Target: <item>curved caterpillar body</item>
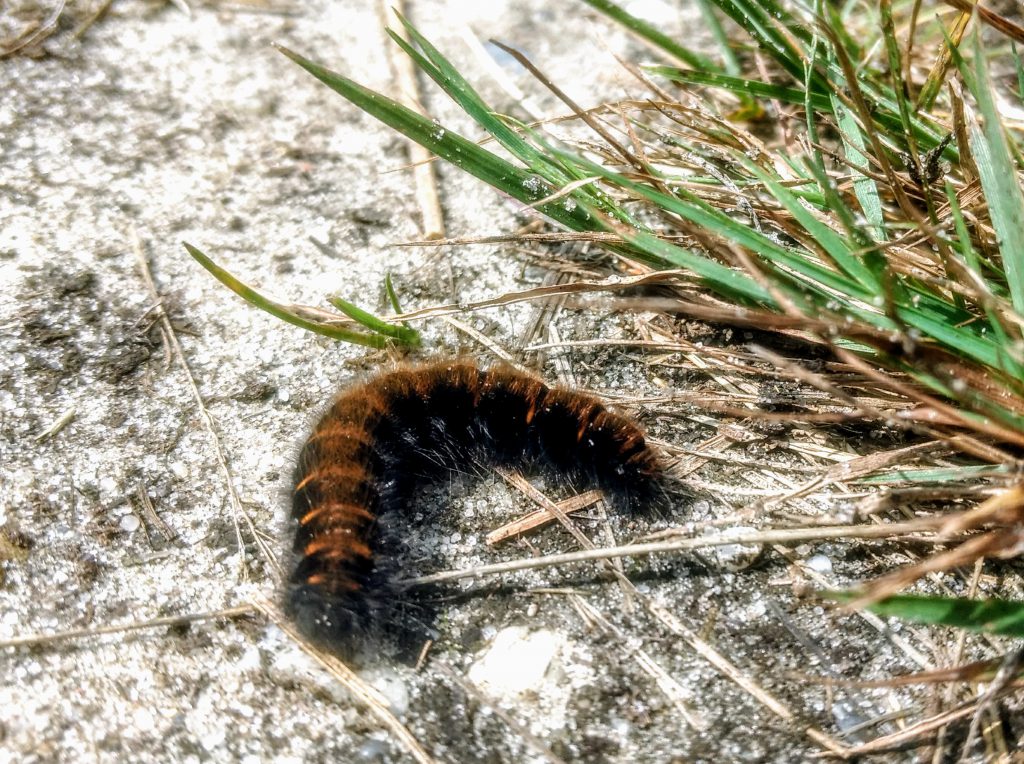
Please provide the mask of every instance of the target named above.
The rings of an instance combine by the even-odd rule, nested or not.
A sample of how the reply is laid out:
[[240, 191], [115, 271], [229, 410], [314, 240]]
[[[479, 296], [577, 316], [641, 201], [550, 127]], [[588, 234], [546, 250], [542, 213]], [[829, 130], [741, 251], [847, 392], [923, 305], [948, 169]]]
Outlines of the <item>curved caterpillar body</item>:
[[425, 633], [415, 608], [400, 614], [399, 609], [409, 604], [389, 582], [395, 572], [394, 558], [409, 521], [402, 517], [422, 484], [465, 470], [470, 463], [527, 470], [540, 469], [578, 488], [599, 488], [620, 508], [631, 512], [648, 507], [662, 495], [660, 466], [637, 424], [606, 409], [595, 397], [548, 386], [538, 379], [506, 367], [485, 370], [465, 361], [433, 364], [385, 373], [342, 393], [318, 423], [302, 449], [296, 468], [292, 515], [297, 524], [293, 548], [297, 561], [288, 590], [287, 608], [299, 627], [311, 637], [339, 652], [350, 652], [354, 639], [388, 625], [400, 631]]

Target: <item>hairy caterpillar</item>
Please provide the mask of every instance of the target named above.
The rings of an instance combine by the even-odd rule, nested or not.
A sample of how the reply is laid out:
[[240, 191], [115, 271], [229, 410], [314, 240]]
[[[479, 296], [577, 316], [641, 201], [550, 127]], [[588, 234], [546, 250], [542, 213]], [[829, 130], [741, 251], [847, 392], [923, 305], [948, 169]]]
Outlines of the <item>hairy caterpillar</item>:
[[475, 463], [527, 470], [542, 470], [578, 488], [601, 488], [616, 507], [629, 512], [650, 507], [662, 494], [662, 468], [637, 424], [606, 409], [595, 397], [549, 386], [540, 380], [507, 367], [483, 369], [462, 360], [387, 372], [343, 392], [315, 427], [300, 454], [296, 468], [292, 512], [296, 526], [293, 550], [297, 561], [288, 587], [286, 608], [303, 632], [338, 652], [351, 653], [356, 639], [388, 625], [393, 630], [424, 634], [423, 620], [393, 583], [395, 551], [409, 525], [405, 515], [418, 487]]

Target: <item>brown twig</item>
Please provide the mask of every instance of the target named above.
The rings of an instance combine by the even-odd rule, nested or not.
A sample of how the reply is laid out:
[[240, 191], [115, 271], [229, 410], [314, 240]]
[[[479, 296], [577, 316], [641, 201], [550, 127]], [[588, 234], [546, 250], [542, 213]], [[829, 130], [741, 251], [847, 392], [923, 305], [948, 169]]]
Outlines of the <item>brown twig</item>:
[[275, 555], [257, 529], [253, 520], [241, 501], [212, 416], [207, 409], [173, 327], [163, 307], [136, 229], [131, 227], [132, 247], [144, 282], [157, 311], [164, 333], [171, 345], [174, 355], [183, 369], [198, 412], [210, 436], [219, 466], [224, 477], [225, 485], [232, 510], [232, 516], [239, 552], [240, 565], [244, 577], [248, 579], [248, 570], [245, 563], [245, 547], [238, 518], [243, 519], [254, 541], [264, 556], [276, 578], [281, 579], [283, 573]]
[[[703, 548], [727, 545], [788, 544], [829, 539], [851, 539], [892, 538], [925, 532], [935, 533], [945, 518], [920, 518], [900, 523], [812, 527], [733, 533], [663, 542], [632, 544], [614, 547], [587, 549], [581, 551], [515, 560], [463, 569], [457, 569], [401, 580], [395, 583], [404, 586], [419, 586], [509, 573], [517, 571], [628, 557], [636, 557], [662, 553], [690, 551]], [[949, 540], [936, 536], [913, 536], [916, 540], [943, 544]]]
[[111, 634], [115, 634], [157, 628], [179, 626], [218, 618], [231, 619], [249, 615], [258, 610], [251, 603], [220, 610], [191, 614], [155, 618], [150, 620], [91, 628], [74, 629], [60, 632], [31, 634], [0, 640], [0, 648], [19, 647], [35, 647], [46, 646], [62, 642]]
[[60, 19], [66, 7], [67, 0], [60, 0], [51, 15], [36, 30], [14, 46], [4, 51], [0, 51], [0, 60], [7, 58], [42, 42], [56, 31]]
[[[407, 142], [413, 172], [417, 203], [421, 212], [423, 237], [428, 240], [445, 238], [445, 229], [443, 212], [431, 152], [410, 138]], [[405, 106], [423, 116], [428, 116], [422, 106], [413, 60], [393, 46], [387, 46], [390, 61], [398, 87], [398, 100]], [[380, 0], [382, 18], [386, 19], [390, 9], [400, 16], [405, 17], [404, 0]], [[401, 24], [391, 31], [409, 43], [409, 38]]]

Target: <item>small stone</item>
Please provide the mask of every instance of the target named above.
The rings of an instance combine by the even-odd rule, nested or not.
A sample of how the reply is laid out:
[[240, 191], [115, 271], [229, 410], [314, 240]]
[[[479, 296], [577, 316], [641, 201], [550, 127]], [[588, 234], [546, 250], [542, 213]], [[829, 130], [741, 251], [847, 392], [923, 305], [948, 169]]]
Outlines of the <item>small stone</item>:
[[817, 554], [805, 560], [807, 567], [816, 572], [822, 574], [832, 573], [833, 569], [832, 561], [825, 555], [821, 554]]
[[512, 697], [531, 691], [539, 690], [563, 640], [562, 636], [550, 630], [529, 631], [519, 625], [499, 631], [488, 649], [469, 669], [470, 680], [500, 697]]
[[[710, 547], [703, 554], [723, 569], [730, 571], [739, 571], [748, 567], [758, 560], [763, 552], [763, 545], [757, 544], [726, 544]], [[749, 527], [737, 526], [721, 532], [726, 537], [747, 535], [756, 533], [757, 529]]]

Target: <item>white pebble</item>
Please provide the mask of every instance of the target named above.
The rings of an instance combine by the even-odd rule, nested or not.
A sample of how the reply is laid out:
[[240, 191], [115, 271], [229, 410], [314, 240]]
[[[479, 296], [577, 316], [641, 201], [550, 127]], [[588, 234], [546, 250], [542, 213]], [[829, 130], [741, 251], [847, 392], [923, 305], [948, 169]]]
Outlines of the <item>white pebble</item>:
[[[707, 550], [706, 556], [721, 568], [730, 571], [740, 571], [750, 566], [759, 558], [763, 551], [763, 546], [759, 544], [750, 545], [736, 544], [725, 544], [711, 547]], [[720, 531], [720, 535], [725, 537], [740, 536], [757, 533], [755, 528], [743, 526], [737, 526]], [[706, 535], [715, 535], [713, 531], [708, 531]]]
[[145, 707], [141, 707], [136, 709], [132, 715], [133, 727], [139, 732], [144, 733], [149, 731], [155, 726], [155, 720], [151, 711]]
[[470, 680], [496, 695], [508, 698], [541, 688], [546, 674], [563, 640], [559, 634], [548, 630], [530, 632], [523, 627], [515, 626], [501, 630], [486, 651], [471, 667], [468, 673]]
[[833, 569], [832, 561], [825, 555], [821, 554], [817, 554], [806, 560], [807, 567], [816, 572], [823, 574], [831, 573]]
[[363, 673], [363, 678], [384, 697], [392, 713], [400, 717], [407, 712], [409, 705], [409, 691], [401, 676], [393, 670], [385, 669], [380, 669]]

